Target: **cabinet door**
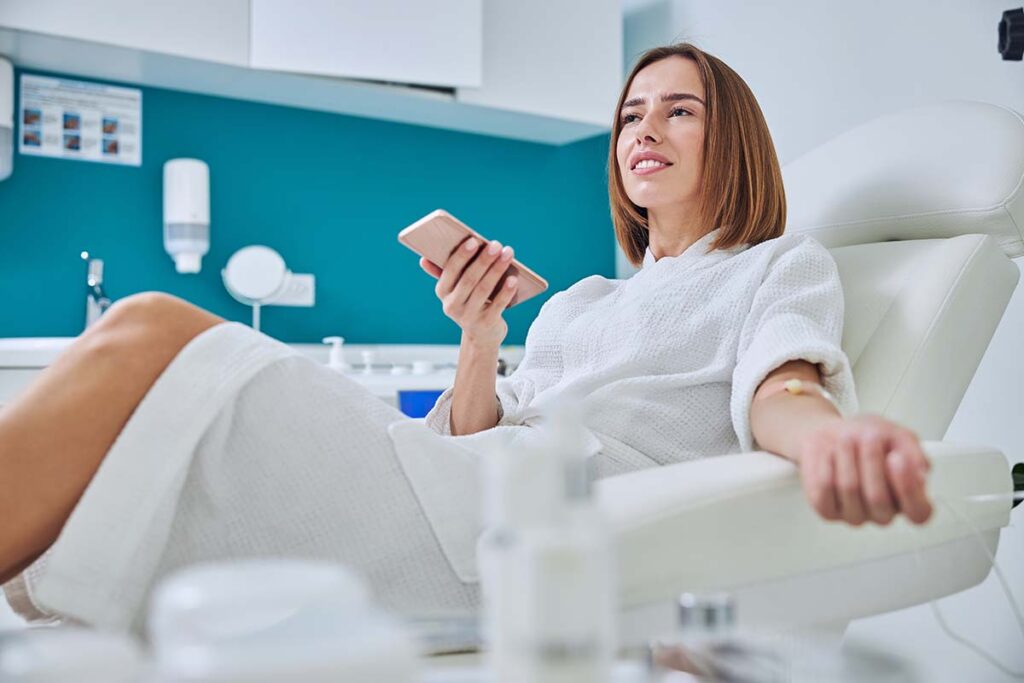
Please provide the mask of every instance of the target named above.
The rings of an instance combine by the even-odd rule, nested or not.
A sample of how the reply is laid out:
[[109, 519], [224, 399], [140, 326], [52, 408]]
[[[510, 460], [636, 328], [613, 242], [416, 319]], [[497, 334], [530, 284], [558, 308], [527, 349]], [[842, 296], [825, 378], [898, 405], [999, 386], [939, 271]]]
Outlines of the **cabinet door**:
[[482, 0], [318, 0], [251, 0], [251, 66], [256, 68], [391, 82], [450, 87], [479, 85], [481, 80]]
[[612, 122], [618, 93], [623, 77], [622, 7], [619, 0], [487, 0], [484, 7], [483, 87], [458, 89], [457, 98], [461, 102], [591, 124], [607, 130]]
[[[87, 0], [0, 0], [0, 27], [179, 56], [195, 59], [244, 66], [248, 60], [248, 0], [174, 0]], [[69, 55], [74, 51], [74, 46], [68, 46]]]

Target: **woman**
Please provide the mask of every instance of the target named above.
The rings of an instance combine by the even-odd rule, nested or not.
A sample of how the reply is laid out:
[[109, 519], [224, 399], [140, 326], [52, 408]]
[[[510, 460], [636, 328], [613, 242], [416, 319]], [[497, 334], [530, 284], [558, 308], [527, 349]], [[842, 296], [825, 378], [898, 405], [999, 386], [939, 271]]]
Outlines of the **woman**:
[[[494, 447], [527, 447], [548, 407], [569, 397], [584, 403], [589, 451], [599, 477], [722, 453], [764, 449], [796, 462], [809, 502], [825, 519], [886, 524], [900, 511], [919, 524], [931, 515], [923, 484], [929, 465], [913, 433], [878, 416], [858, 415], [848, 360], [840, 349], [843, 300], [835, 264], [824, 247], [806, 236], [784, 235], [785, 205], [778, 163], [759, 107], [743, 80], [719, 60], [687, 44], [654, 49], [642, 56], [625, 83], [616, 113], [609, 164], [610, 199], [618, 242], [641, 271], [627, 281], [591, 276], [548, 299], [529, 331], [523, 362], [511, 377], [495, 380], [496, 353], [508, 330], [501, 314], [515, 292], [515, 277], [489, 302], [488, 297], [509, 267], [512, 249], [466, 241], [444, 264], [420, 263], [435, 278], [444, 312], [463, 329], [457, 377], [423, 424], [406, 419], [351, 381], [301, 357], [288, 347], [166, 295], [142, 294], [117, 303], [0, 416], [0, 577], [13, 604], [32, 617], [65, 616], [108, 628], [139, 627], [148, 592], [162, 575], [196, 561], [262, 555], [321, 557], [346, 562], [368, 577], [385, 604], [407, 612], [473, 608], [476, 603], [477, 467]], [[806, 391], [791, 394], [784, 383], [803, 379]], [[823, 384], [835, 398], [812, 389]]]

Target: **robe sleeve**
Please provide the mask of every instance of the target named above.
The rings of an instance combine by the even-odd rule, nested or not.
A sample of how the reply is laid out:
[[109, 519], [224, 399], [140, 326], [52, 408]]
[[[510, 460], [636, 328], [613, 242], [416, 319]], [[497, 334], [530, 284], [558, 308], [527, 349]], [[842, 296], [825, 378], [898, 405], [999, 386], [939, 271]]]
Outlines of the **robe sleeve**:
[[[498, 422], [496, 426], [502, 426], [512, 424], [517, 424], [513, 417], [517, 412], [520, 402], [521, 385], [515, 381], [514, 376], [502, 377], [497, 379], [495, 400], [497, 405]], [[451, 413], [453, 392], [454, 386], [445, 390], [425, 417], [425, 423], [429, 428], [442, 435], [451, 435]]]
[[812, 237], [805, 237], [781, 248], [773, 257], [753, 298], [750, 310], [743, 324], [737, 350], [737, 362], [733, 372], [730, 407], [732, 422], [743, 452], [761, 450], [754, 440], [750, 424], [750, 412], [754, 394], [761, 383], [771, 371], [790, 360], [803, 360], [820, 365], [824, 388], [833, 395], [843, 416], [847, 417], [858, 411], [853, 377], [849, 360], [841, 346], [844, 309], [843, 293], [836, 264], [829, 251]]

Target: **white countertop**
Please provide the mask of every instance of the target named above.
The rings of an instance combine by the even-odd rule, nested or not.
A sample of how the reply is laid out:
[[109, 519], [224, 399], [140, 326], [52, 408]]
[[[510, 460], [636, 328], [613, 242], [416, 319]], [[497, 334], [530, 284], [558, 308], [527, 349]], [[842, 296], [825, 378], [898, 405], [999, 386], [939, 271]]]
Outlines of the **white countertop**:
[[[344, 344], [344, 355], [346, 362], [360, 369], [364, 362], [363, 352], [373, 353], [372, 362], [378, 372], [386, 375], [394, 365], [410, 365], [416, 360], [430, 361], [439, 370], [454, 369], [458, 356], [458, 345], [404, 344]], [[45, 368], [66, 348], [74, 341], [75, 337], [13, 337], [0, 339], [0, 368]], [[305, 343], [289, 344], [315, 361], [327, 363], [329, 347], [323, 344]], [[512, 365], [519, 364], [525, 348], [519, 345], [502, 346], [499, 355]]]

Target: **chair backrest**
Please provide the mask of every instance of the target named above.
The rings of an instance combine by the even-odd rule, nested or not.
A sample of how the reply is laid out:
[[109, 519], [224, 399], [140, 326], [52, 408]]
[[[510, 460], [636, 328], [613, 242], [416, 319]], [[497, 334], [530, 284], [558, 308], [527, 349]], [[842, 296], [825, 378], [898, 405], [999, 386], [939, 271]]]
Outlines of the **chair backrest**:
[[1024, 116], [1003, 107], [979, 102], [955, 101], [915, 108], [874, 119], [812, 150], [783, 169], [789, 207], [787, 231], [809, 233], [828, 247], [837, 261], [845, 295], [844, 349], [851, 359], [861, 411], [883, 414], [915, 430], [924, 439], [942, 439], [987, 348], [1020, 276], [1012, 257], [1024, 254]]

